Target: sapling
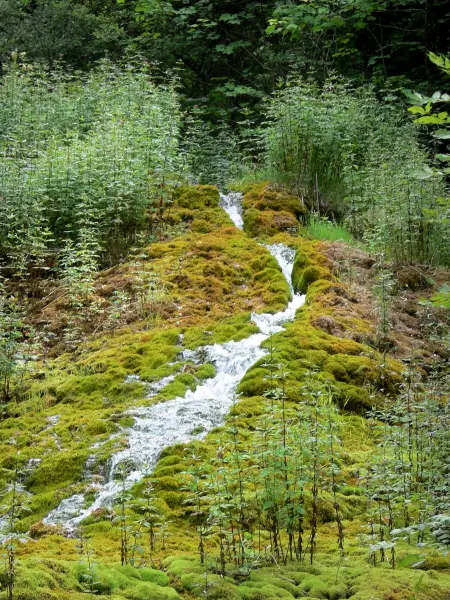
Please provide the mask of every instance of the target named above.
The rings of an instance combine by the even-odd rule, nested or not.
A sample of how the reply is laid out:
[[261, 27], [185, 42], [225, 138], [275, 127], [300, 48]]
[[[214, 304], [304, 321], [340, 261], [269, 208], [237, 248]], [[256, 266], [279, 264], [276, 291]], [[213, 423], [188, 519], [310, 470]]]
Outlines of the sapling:
[[20, 452], [16, 440], [10, 440], [16, 451], [13, 466], [8, 474], [10, 481], [4, 490], [1, 494], [3, 503], [0, 507], [0, 514], [4, 516], [0, 520], [0, 544], [4, 549], [5, 566], [4, 573], [4, 578], [7, 600], [13, 600], [17, 574], [17, 561], [16, 557], [17, 543], [22, 540], [27, 539], [25, 534], [20, 533], [18, 526], [20, 520], [29, 509], [29, 505], [31, 500], [31, 495], [26, 489], [22, 482], [25, 472], [22, 468], [20, 457]]
[[377, 303], [377, 310], [378, 314], [376, 340], [378, 346], [385, 354], [389, 346], [389, 342], [388, 338], [391, 328], [391, 311], [392, 297], [394, 289], [394, 282], [392, 274], [384, 265], [385, 259], [384, 255], [380, 255], [378, 263], [379, 269], [376, 279], [376, 283], [374, 287], [374, 291]]
[[205, 538], [209, 531], [205, 526], [206, 514], [205, 498], [207, 494], [205, 483], [205, 475], [201, 461], [201, 457], [193, 453], [190, 457], [190, 467], [184, 472], [185, 480], [182, 490], [187, 491], [188, 496], [185, 502], [191, 506], [191, 515], [194, 519], [197, 529], [199, 542], [198, 547], [201, 564], [203, 565], [205, 561]]
[[161, 541], [161, 548], [164, 552], [166, 548], [166, 543], [168, 538], [170, 534], [170, 525], [172, 522], [171, 520], [167, 520], [163, 515], [160, 521], [156, 525], [158, 528], [158, 534]]
[[94, 551], [91, 545], [89, 538], [86, 537], [80, 529], [77, 538], [77, 550], [80, 556], [80, 560], [83, 570], [81, 575], [82, 579], [82, 583], [83, 593], [92, 594], [96, 594], [97, 592], [98, 582], [96, 581], [95, 566], [93, 559], [94, 555]]
[[344, 532], [340, 508], [337, 496], [337, 476], [339, 473], [339, 468], [336, 461], [336, 452], [335, 447], [338, 442], [337, 433], [338, 426], [337, 421], [337, 415], [333, 403], [333, 395], [330, 389], [328, 391], [328, 435], [330, 458], [330, 466], [331, 488], [333, 496], [333, 504], [338, 531], [338, 547], [341, 559], [344, 557]]
[[225, 577], [226, 569], [226, 553], [227, 539], [226, 530], [229, 525], [229, 509], [231, 508], [226, 476], [223, 466], [223, 460], [225, 449], [220, 445], [217, 450], [217, 458], [211, 462], [216, 467], [208, 478], [207, 484], [212, 501], [209, 509], [208, 520], [211, 525], [216, 527], [218, 531], [219, 545], [219, 555], [220, 573]]
[[133, 502], [133, 509], [141, 515], [137, 520], [136, 524], [140, 537], [145, 530], [147, 533], [147, 540], [150, 564], [153, 564], [153, 559], [155, 548], [156, 533], [158, 526], [158, 522], [162, 517], [155, 503], [156, 499], [154, 495], [154, 486], [148, 478], [148, 471], [147, 476], [144, 482], [140, 497]]
[[319, 487], [320, 465], [320, 452], [318, 439], [319, 435], [319, 410], [317, 400], [316, 398], [313, 405], [313, 413], [310, 436], [312, 463], [311, 467], [312, 469], [312, 502], [311, 529], [309, 543], [310, 564], [313, 564], [313, 560], [316, 546], [316, 539], [318, 512], [318, 499]]
[[113, 520], [119, 524], [121, 540], [121, 564], [124, 565], [128, 564], [129, 560], [130, 526], [127, 513], [129, 504], [133, 497], [127, 485], [127, 469], [123, 466], [121, 466], [118, 472], [118, 478], [120, 482], [120, 490], [116, 497], [116, 500], [119, 505], [119, 511], [117, 517]]
[[[30, 343], [34, 334], [33, 330], [27, 327], [25, 323], [25, 314], [17, 298], [13, 295], [9, 294], [0, 277], [0, 420], [7, 409], [7, 404], [13, 397], [13, 383], [27, 367], [29, 352], [31, 348]], [[28, 335], [24, 332], [28, 330]]]

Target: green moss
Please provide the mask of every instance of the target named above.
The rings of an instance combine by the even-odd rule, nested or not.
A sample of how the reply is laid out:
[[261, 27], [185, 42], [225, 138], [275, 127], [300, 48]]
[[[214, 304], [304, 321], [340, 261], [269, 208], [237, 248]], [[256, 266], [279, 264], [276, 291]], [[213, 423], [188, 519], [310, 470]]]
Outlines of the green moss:
[[205, 363], [196, 369], [195, 374], [197, 378], [202, 380], [214, 377], [216, 374], [216, 370], [214, 366], [210, 363]]
[[268, 379], [269, 373], [268, 369], [260, 368], [262, 367], [253, 366], [246, 373], [239, 384], [237, 391], [240, 394], [247, 397], [258, 396], [262, 396], [268, 386]]
[[292, 284], [296, 292], [306, 293], [310, 285], [316, 281], [327, 280], [334, 281], [334, 278], [328, 268], [328, 261], [320, 251], [321, 247], [320, 242], [310, 242], [305, 240], [301, 240], [298, 244], [293, 266], [292, 277]]
[[217, 207], [219, 204], [219, 191], [215, 186], [209, 185], [188, 185], [184, 186], [180, 186], [175, 190], [174, 197], [175, 202], [181, 207], [191, 209], [200, 209], [206, 207]]
[[[120, 566], [116, 565], [95, 564], [94, 567], [95, 581], [96, 581], [95, 587], [97, 594], [101, 594], [109, 596], [113, 594], [119, 593], [125, 598], [132, 600], [146, 600], [150, 598], [157, 600], [177, 600], [179, 597], [175, 590], [168, 587], [169, 581], [168, 577], [163, 572], [149, 568], [143, 568], [137, 569], [129, 565]], [[84, 583], [86, 572], [86, 565], [79, 564], [76, 568], [77, 576], [80, 584]]]
[[208, 328], [200, 327], [191, 327], [184, 332], [184, 346], [189, 349], [195, 349], [202, 345], [221, 344], [231, 341], [239, 341], [259, 331], [258, 329], [251, 321], [251, 313], [248, 312], [224, 319], [216, 323], [210, 323]]
[[271, 583], [267, 582], [258, 582], [248, 581], [239, 586], [238, 590], [240, 597], [245, 600], [268, 599], [276, 599], [281, 598], [292, 599], [296, 596], [294, 596], [286, 590]]
[[140, 583], [122, 591], [124, 598], [131, 600], [147, 600], [150, 598], [153, 600], [180, 600], [180, 597], [174, 589], [170, 588], [163, 588], [151, 583]]
[[296, 230], [298, 226], [298, 222], [295, 216], [286, 211], [265, 210], [264, 212], [260, 211], [255, 208], [250, 208], [243, 214], [244, 227], [244, 231], [249, 235], [253, 237], [270, 237], [282, 231]]
[[33, 491], [48, 490], [62, 484], [72, 483], [80, 480], [84, 469], [84, 466], [89, 454], [87, 450], [80, 450], [75, 452], [71, 451], [63, 451], [44, 457], [41, 463], [34, 471], [30, 477], [28, 484], [29, 489]]
[[329, 280], [333, 281], [335, 279], [331, 273], [327, 268], [313, 265], [304, 268], [301, 272], [301, 274], [294, 279], [293, 280], [294, 291], [298, 293], [306, 293], [310, 284], [315, 282], [319, 280]]

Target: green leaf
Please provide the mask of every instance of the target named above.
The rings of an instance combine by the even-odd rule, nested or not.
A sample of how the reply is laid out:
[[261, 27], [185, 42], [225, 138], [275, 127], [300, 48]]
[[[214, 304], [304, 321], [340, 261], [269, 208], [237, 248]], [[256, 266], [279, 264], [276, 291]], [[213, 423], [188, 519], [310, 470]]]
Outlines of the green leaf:
[[426, 124], [435, 124], [442, 125], [444, 122], [444, 120], [440, 118], [436, 115], [430, 115], [428, 116], [420, 117], [414, 121], [415, 123]]
[[440, 139], [450, 139], [450, 130], [443, 129], [439, 129], [433, 133], [433, 137]]
[[225, 13], [221, 15], [220, 14], [219, 20], [222, 21], [232, 24], [239, 24], [242, 22], [241, 21], [238, 15], [235, 14]]
[[419, 106], [413, 106], [408, 108], [408, 111], [414, 114], [425, 114], [425, 109]]

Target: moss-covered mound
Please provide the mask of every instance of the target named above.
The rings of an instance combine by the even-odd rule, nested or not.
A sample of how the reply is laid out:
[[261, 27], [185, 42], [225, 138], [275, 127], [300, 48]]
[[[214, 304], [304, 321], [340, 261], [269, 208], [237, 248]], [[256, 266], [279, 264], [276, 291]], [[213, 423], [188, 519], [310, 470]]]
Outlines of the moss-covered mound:
[[[35, 558], [22, 561], [18, 569], [14, 595], [15, 600], [60, 600], [69, 599], [80, 600], [94, 595], [99, 598], [119, 600], [180, 600], [180, 596], [173, 587], [169, 587], [169, 578], [164, 572], [148, 567], [134, 568], [129, 565], [91, 563], [91, 569], [81, 557], [79, 563], [60, 560]], [[6, 592], [2, 592], [0, 586], [0, 599], [7, 599]]]
[[202, 186], [182, 186], [176, 189], [174, 195], [174, 200], [177, 205], [182, 208], [195, 209], [203, 209], [207, 207], [217, 208], [219, 204], [219, 193], [217, 187], [210, 185], [204, 185]]
[[[141, 252], [139, 259], [101, 273], [96, 280], [94, 302], [101, 298], [105, 308], [114, 301], [116, 290], [127, 288], [136, 299], [134, 311], [127, 326], [115, 331], [96, 335], [78, 346], [73, 354], [64, 354], [43, 366], [28, 386], [33, 401], [10, 407], [11, 418], [0, 421], [0, 467], [8, 467], [15, 450], [8, 441], [15, 437], [22, 448], [20, 460], [24, 466], [32, 458], [34, 467], [27, 476], [27, 486], [33, 494], [30, 514], [25, 517], [22, 526], [23, 531], [41, 519], [65, 497], [86, 490], [90, 483], [86, 478], [85, 466], [88, 458], [90, 477], [105, 477], [109, 455], [123, 448], [126, 438], [121, 435], [122, 428], [132, 425], [133, 420], [123, 412], [138, 402], [145, 402], [149, 384], [171, 375], [172, 379], [150, 402], [158, 402], [181, 396], [215, 373], [213, 365], [196, 365], [180, 358], [181, 348], [195, 348], [201, 345], [240, 339], [258, 331], [250, 319], [251, 311], [275, 312], [284, 309], [290, 298], [290, 290], [278, 264], [267, 249], [234, 227], [226, 212], [218, 206], [219, 192], [214, 186], [186, 186], [178, 190], [167, 220], [183, 225], [181, 234], [164, 241], [155, 242]], [[181, 333], [185, 339], [180, 346]], [[71, 307], [67, 305], [69, 319]]]
[[273, 236], [280, 232], [296, 232], [301, 218], [305, 215], [307, 211], [300, 198], [287, 192], [278, 186], [265, 183], [263, 184], [256, 184], [247, 189], [243, 199], [243, 216], [245, 232], [251, 236], [264, 238]]

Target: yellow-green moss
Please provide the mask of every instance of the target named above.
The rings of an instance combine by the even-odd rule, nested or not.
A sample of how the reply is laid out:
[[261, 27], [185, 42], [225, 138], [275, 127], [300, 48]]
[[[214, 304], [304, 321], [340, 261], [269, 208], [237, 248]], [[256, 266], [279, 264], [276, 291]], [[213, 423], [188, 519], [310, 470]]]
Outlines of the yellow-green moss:
[[298, 221], [290, 212], [267, 210], [263, 212], [253, 208], [251, 208], [244, 212], [243, 218], [244, 224], [244, 231], [249, 235], [253, 237], [270, 237], [281, 231], [295, 230], [298, 226]]
[[[93, 441], [104, 444], [95, 450], [95, 462], [102, 466], [112, 453], [123, 447], [123, 439], [106, 440], [117, 425], [130, 426], [124, 411], [145, 395], [145, 381], [154, 382], [170, 374], [176, 377], [155, 399], [164, 400], [183, 394], [216, 373], [212, 364], [196, 365], [179, 357], [182, 348], [196, 349], [204, 345], [242, 339], [258, 331], [251, 319], [251, 311], [272, 311], [284, 308], [291, 294], [275, 260], [266, 249], [234, 227], [218, 203], [218, 190], [209, 187], [179, 189], [169, 219], [184, 226], [182, 237], [151, 244], [139, 268], [157, 273], [167, 294], [157, 320], [150, 323], [139, 317], [123, 331], [100, 336], [81, 346], [74, 356], [65, 355], [52, 363], [48, 377], [31, 385], [42, 400], [42, 409], [34, 413], [18, 413], [0, 425], [0, 466], [11, 466], [12, 449], [6, 442], [13, 435], [19, 435], [24, 463], [35, 456], [43, 459], [27, 482], [33, 494], [31, 515], [22, 522], [24, 530], [55, 507], [64, 496], [85, 491], [87, 482], [81, 481], [86, 458], [92, 454]], [[264, 186], [247, 194], [244, 202], [246, 225], [251, 234], [286, 244], [297, 250], [293, 278], [295, 287], [307, 293], [306, 306], [297, 312], [296, 320], [265, 344], [274, 346], [275, 359], [286, 365], [288, 411], [299, 400], [306, 377], [333, 384], [336, 401], [348, 411], [364, 412], [378, 397], [366, 389], [395, 393], [399, 380], [400, 365], [388, 359], [382, 369], [380, 357], [371, 347], [346, 337], [353, 329], [370, 336], [370, 324], [353, 314], [353, 298], [347, 286], [334, 280], [322, 244], [289, 235], [282, 220], [296, 228], [302, 214], [298, 199]], [[211, 469], [211, 458], [216, 451], [220, 430], [215, 430], [201, 442], [178, 444], [163, 451], [152, 476], [158, 510], [172, 522], [167, 547], [179, 557], [165, 562], [170, 580], [162, 571], [123, 569], [112, 562], [120, 557], [120, 535], [107, 510], [83, 523], [97, 553], [98, 577], [104, 597], [116, 600], [150, 598], [157, 600], [201, 597], [205, 577], [197, 558], [183, 558], [182, 552], [195, 552], [198, 544], [195, 529], [189, 520], [186, 492], [179, 490], [192, 452], [201, 456], [206, 469]], [[299, 564], [257, 570], [245, 579], [210, 575], [209, 598], [219, 600], [256, 600], [280, 598], [313, 598], [371, 600], [373, 593], [384, 599], [409, 600], [419, 575], [415, 570], [401, 569], [397, 574], [385, 568], [369, 568], [364, 551], [349, 536], [346, 542], [350, 558], [338, 573], [333, 562], [336, 542], [324, 523], [319, 526], [317, 565], [312, 568]], [[23, 576], [18, 582], [18, 600], [83, 599], [74, 542], [50, 532], [32, 544], [19, 546]], [[357, 517], [365, 508], [356, 474], [366, 463], [375, 445], [359, 416], [344, 414], [341, 478], [338, 496], [343, 517], [356, 520], [344, 526], [359, 532]], [[238, 387], [242, 395], [231, 413], [243, 439], [252, 436], [255, 422], [264, 409], [268, 371], [262, 358], [246, 374]], [[421, 600], [448, 600], [444, 591], [450, 588], [447, 574], [426, 574], [421, 587]], [[61, 572], [40, 562], [30, 566], [24, 557], [34, 554], [70, 557], [71, 563], [61, 562]], [[333, 505], [325, 493], [318, 508], [322, 522], [333, 520]], [[137, 267], [129, 263], [113, 271], [123, 281], [132, 278]], [[59, 415], [59, 423], [47, 429], [46, 417]], [[436, 559], [427, 565], [441, 569], [448, 564]], [[137, 375], [142, 381], [126, 380], [127, 375]], [[32, 581], [36, 569], [46, 574]], [[105, 286], [112, 273], [101, 275]], [[214, 540], [207, 540], [215, 554]], [[323, 317], [330, 319], [326, 330]]]
[[304, 268], [299, 277], [293, 281], [294, 289], [297, 293], [306, 293], [310, 284], [315, 282], [319, 280], [329, 280], [333, 281], [334, 277], [328, 269], [324, 267], [316, 266], [311, 265]]
[[219, 204], [219, 191], [215, 186], [209, 185], [186, 185], [177, 188], [174, 193], [174, 200], [180, 207], [192, 209], [201, 209], [205, 207], [217, 207]]

